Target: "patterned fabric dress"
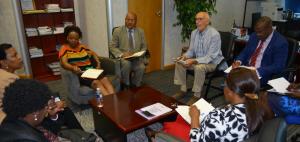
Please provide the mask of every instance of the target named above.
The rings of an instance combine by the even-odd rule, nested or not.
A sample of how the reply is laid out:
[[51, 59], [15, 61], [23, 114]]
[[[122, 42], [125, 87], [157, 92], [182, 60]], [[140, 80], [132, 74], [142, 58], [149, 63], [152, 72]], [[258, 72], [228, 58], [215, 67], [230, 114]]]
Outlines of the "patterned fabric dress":
[[80, 44], [78, 48], [74, 49], [69, 46], [70, 45], [64, 44], [61, 48], [59, 52], [59, 58], [63, 57], [64, 55], [68, 59], [68, 63], [72, 65], [77, 66], [83, 71], [84, 71], [90, 68], [94, 68], [92, 64], [90, 58], [91, 60], [91, 55], [88, 54], [89, 50], [90, 51], [85, 45], [81, 44]]
[[280, 116], [295, 115], [300, 116], [300, 99], [292, 97], [286, 95], [282, 95], [275, 93], [271, 93], [271, 91], [268, 95], [268, 100], [270, 107], [271, 105], [272, 110], [276, 115]]
[[213, 111], [208, 114], [201, 123], [201, 124], [200, 128], [195, 128], [191, 129], [190, 134], [191, 142], [239, 142], [244, 140], [249, 137], [248, 136], [248, 130], [245, 111], [245, 105], [243, 104], [239, 104], [235, 105], [229, 105], [225, 107], [221, 108], [217, 108]]
[[[96, 67], [94, 62], [92, 62], [93, 60], [92, 55], [87, 52], [91, 52], [90, 51], [85, 45], [81, 44], [75, 49], [66, 44], [64, 44], [61, 48], [59, 52], [59, 58], [61, 58], [64, 56], [68, 59], [68, 63], [74, 66], [80, 67], [81, 71], [86, 71], [87, 69], [94, 68]], [[84, 85], [90, 87], [93, 81], [92, 79], [81, 78], [79, 74], [78, 76], [78, 80], [79, 79], [81, 85]]]

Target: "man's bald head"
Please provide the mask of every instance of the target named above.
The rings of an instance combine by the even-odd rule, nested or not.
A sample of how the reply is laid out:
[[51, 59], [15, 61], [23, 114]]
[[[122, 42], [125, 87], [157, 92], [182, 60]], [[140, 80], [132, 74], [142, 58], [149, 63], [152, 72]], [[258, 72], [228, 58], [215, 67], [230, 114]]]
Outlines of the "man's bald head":
[[273, 31], [272, 26], [272, 21], [269, 17], [265, 16], [262, 17], [256, 22], [255, 27], [255, 31], [257, 35], [260, 40], [265, 40], [272, 32]]
[[137, 15], [133, 12], [128, 12], [125, 18], [125, 26], [129, 29], [135, 28], [136, 27], [137, 19]]
[[210, 17], [208, 13], [206, 12], [198, 12], [195, 17], [196, 25], [199, 31], [202, 31], [200, 32], [204, 31], [209, 24], [210, 22]]

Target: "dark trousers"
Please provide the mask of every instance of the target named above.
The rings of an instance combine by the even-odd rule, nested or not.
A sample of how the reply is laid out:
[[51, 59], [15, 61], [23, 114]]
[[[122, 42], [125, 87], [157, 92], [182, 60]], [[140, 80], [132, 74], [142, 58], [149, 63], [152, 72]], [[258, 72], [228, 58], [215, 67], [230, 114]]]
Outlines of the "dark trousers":
[[81, 125], [78, 121], [74, 114], [70, 108], [66, 107], [64, 110], [64, 111], [58, 113], [58, 119], [55, 121], [54, 121], [49, 118], [45, 118], [42, 123], [42, 126], [46, 129], [54, 133], [54, 134], [58, 134], [59, 131], [64, 128], [69, 129], [79, 129], [83, 130], [82, 126]]

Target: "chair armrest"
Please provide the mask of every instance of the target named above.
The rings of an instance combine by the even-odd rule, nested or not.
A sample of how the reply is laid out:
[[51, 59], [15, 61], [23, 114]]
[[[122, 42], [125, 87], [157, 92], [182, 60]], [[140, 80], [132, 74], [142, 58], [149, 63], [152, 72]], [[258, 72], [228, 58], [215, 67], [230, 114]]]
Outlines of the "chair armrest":
[[92, 89], [86, 86], [80, 86], [80, 83], [77, 75], [70, 71], [65, 69], [62, 67], [60, 67], [61, 75], [63, 82], [67, 88], [69, 94], [68, 98], [72, 100], [71, 101], [77, 104], [87, 104], [89, 99], [90, 99], [93, 97], [94, 93]]
[[108, 75], [117, 75], [119, 77], [121, 76], [120, 65], [120, 60], [116, 59], [113, 59], [105, 57], [99, 57], [100, 59], [101, 64], [101, 68], [103, 68], [105, 74]]

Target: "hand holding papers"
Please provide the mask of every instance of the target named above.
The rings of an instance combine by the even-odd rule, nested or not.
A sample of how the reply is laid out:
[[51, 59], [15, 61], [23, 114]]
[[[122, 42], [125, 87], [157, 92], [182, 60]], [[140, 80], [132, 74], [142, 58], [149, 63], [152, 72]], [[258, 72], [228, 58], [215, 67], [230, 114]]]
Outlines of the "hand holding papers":
[[99, 75], [104, 71], [100, 69], [89, 69], [84, 72], [83, 73], [81, 76], [83, 78], [96, 79], [100, 76]]
[[145, 54], [146, 51], [139, 51], [141, 52], [137, 52], [130, 56], [124, 57], [124, 59], [132, 58], [135, 57], [139, 57]]
[[[192, 105], [195, 105], [199, 110], [200, 108], [200, 121], [202, 121], [209, 112], [215, 109], [213, 106], [203, 99], [201, 97], [201, 99], [197, 101], [197, 102]], [[190, 124], [191, 124], [191, 119], [189, 115], [189, 106], [181, 105], [179, 105], [176, 109], [176, 110], [184, 119], [184, 120]]]
[[270, 91], [274, 91], [282, 94], [286, 93], [290, 93], [289, 92], [287, 89], [290, 84], [285, 78], [281, 77], [282, 78], [279, 78], [268, 81], [268, 84], [274, 88], [274, 90], [270, 90]]
[[172, 109], [160, 103], [157, 103], [153, 104], [137, 110], [135, 112], [139, 114], [145, 118], [149, 120], [164, 114], [168, 112], [172, 111]]
[[181, 57], [173, 58], [174, 62], [177, 62], [181, 64], [186, 65], [187, 63], [186, 62], [186, 58], [183, 56], [179, 56]]

